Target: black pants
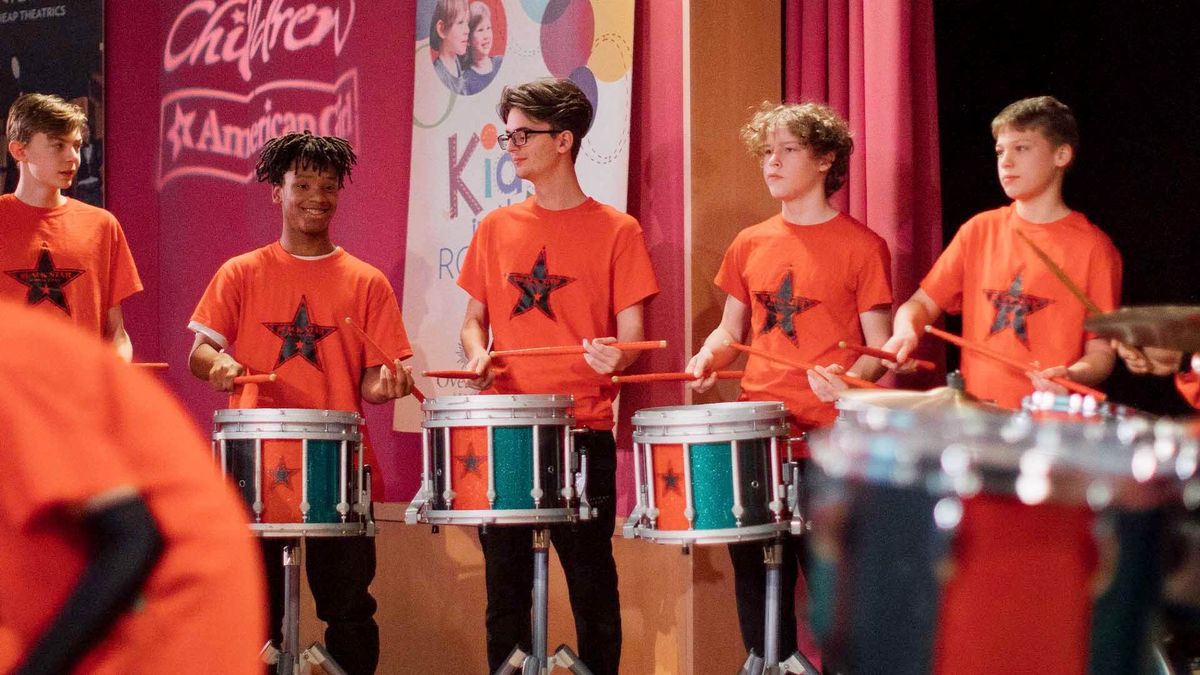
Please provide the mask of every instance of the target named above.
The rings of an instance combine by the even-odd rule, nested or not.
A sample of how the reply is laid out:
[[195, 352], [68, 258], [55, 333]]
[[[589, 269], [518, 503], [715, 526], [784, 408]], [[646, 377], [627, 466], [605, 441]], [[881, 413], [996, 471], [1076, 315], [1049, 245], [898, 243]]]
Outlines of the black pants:
[[[376, 603], [368, 590], [376, 570], [375, 539], [367, 537], [346, 537], [324, 538], [307, 538], [303, 564], [315, 603], [318, 618], [327, 624], [323, 642], [334, 659], [349, 675], [374, 675], [379, 659], [379, 630], [374, 618]], [[270, 635], [277, 645], [281, 643], [281, 626], [284, 602], [282, 556], [283, 540], [263, 538], [262, 544], [271, 608]]]
[[[550, 537], [562, 564], [577, 632], [579, 658], [597, 675], [618, 674], [621, 648], [621, 631], [617, 576], [611, 541], [615, 524], [615, 482], [616, 464], [615, 441], [611, 432], [593, 431], [575, 436], [576, 447], [588, 457], [587, 493], [592, 506], [599, 510], [593, 520], [550, 526]], [[516, 645], [529, 654], [532, 642], [533, 528], [528, 526], [492, 526], [480, 529], [480, 539], [485, 558], [487, 597], [486, 623], [489, 672], [497, 670]]]

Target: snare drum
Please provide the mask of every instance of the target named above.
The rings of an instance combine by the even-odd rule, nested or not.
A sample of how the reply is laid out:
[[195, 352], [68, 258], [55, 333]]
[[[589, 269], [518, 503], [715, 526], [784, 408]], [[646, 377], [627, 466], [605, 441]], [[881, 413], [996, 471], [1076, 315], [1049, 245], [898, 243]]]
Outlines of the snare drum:
[[586, 466], [579, 466], [571, 435], [574, 401], [571, 395], [469, 395], [437, 397], [424, 402], [422, 485], [405, 515], [408, 523], [471, 525], [525, 525], [566, 522], [591, 515], [586, 499]]
[[730, 402], [644, 409], [633, 415], [634, 462], [638, 501], [625, 526], [623, 535], [667, 544], [718, 544], [768, 539], [789, 529], [791, 517], [785, 462], [789, 463], [786, 410], [780, 402]]
[[374, 529], [369, 517], [370, 496], [364, 478], [361, 426], [364, 419], [356, 412], [283, 408], [217, 410], [214, 414], [213, 453], [224, 475], [234, 482], [250, 513], [252, 532], [266, 537], [337, 536], [371, 535]]

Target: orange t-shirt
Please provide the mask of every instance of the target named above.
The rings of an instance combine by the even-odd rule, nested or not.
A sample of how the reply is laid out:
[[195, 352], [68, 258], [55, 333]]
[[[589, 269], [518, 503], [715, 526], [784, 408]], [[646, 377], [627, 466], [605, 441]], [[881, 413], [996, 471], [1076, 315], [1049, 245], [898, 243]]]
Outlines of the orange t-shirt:
[[[578, 344], [585, 338], [616, 336], [616, 314], [657, 294], [658, 288], [640, 226], [634, 218], [591, 199], [572, 209], [554, 211], [539, 207], [534, 196], [521, 203], [492, 211], [480, 224], [465, 255], [458, 285], [487, 307], [494, 350]], [[606, 376], [598, 374], [578, 355], [494, 360], [495, 380], [487, 393], [534, 394], [572, 394], [575, 398], [577, 424], [602, 431], [613, 428], [612, 403], [620, 389]]]
[[[740, 232], [729, 247], [714, 281], [718, 287], [750, 308], [750, 346], [785, 357], [820, 365], [838, 364], [848, 368], [859, 358], [857, 353], [837, 348], [840, 340], [863, 345], [860, 314], [892, 301], [889, 252], [885, 241], [866, 226], [843, 213], [823, 223], [802, 226], [788, 223], [779, 214]], [[810, 389], [805, 372], [751, 355], [748, 359], [742, 381], [743, 400], [783, 401], [799, 427], [810, 428], [831, 424], [837, 416], [834, 404], [821, 402]]]
[[[1032, 224], [1019, 217], [1013, 204], [978, 214], [965, 223], [921, 283], [921, 288], [946, 312], [963, 314], [963, 336], [1023, 362], [1038, 362], [1042, 368], [1072, 364], [1082, 356], [1087, 336], [1083, 326], [1087, 309], [1036, 255], [1032, 248], [1013, 231], [1018, 227], [1049, 256], [1102, 311], [1112, 311], [1119, 303], [1122, 267], [1120, 255], [1108, 237], [1077, 211], [1048, 224]], [[1026, 374], [972, 351], [963, 350], [962, 369], [968, 393], [1013, 409], [1034, 389]]]
[[48, 209], [28, 205], [11, 194], [0, 195], [0, 273], [0, 298], [7, 298], [36, 308], [42, 312], [65, 318], [97, 335], [102, 333], [108, 310], [119, 305], [122, 300], [143, 288], [120, 224], [110, 212], [70, 198], [64, 206]]
[[266, 637], [265, 599], [260, 558], [247, 527], [243, 506], [211, 460], [211, 449], [172, 394], [150, 377], [121, 363], [104, 344], [61, 322], [0, 299], [6, 329], [0, 335], [0, 545], [0, 672], [8, 672], [48, 627], [72, 591], [89, 559], [88, 543], [77, 513], [89, 500], [124, 485], [137, 489], [153, 514], [165, 542], [164, 553], [141, 589], [139, 602], [117, 620], [109, 634], [86, 656], [74, 672], [116, 675], [178, 673], [181, 664], [200, 660], [222, 673], [261, 673], [257, 655]]
[[[277, 381], [259, 385], [262, 398], [271, 401], [271, 407], [317, 409], [362, 412], [360, 385], [364, 369], [381, 365], [385, 360], [365, 345], [358, 332], [344, 323], [347, 316], [393, 358], [407, 359], [412, 353], [398, 304], [389, 282], [379, 270], [339, 248], [330, 255], [314, 259], [299, 258], [286, 252], [278, 241], [225, 262], [210, 283], [191, 317], [189, 329], [205, 335], [227, 350], [252, 373], [276, 372]], [[377, 467], [370, 444], [365, 444], [365, 461]], [[381, 495], [381, 476], [376, 472], [372, 489]]]

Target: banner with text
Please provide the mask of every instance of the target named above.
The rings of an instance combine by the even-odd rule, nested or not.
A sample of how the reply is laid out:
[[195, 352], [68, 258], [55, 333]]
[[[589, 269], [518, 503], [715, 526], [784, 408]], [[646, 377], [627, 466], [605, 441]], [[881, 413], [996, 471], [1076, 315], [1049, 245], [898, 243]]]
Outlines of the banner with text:
[[[467, 296], [456, 284], [459, 267], [476, 226], [489, 210], [523, 200], [533, 187], [516, 176], [511, 159], [496, 143], [505, 126], [495, 113], [502, 87], [546, 77], [568, 77], [582, 88], [597, 114], [576, 161], [582, 188], [590, 196], [623, 210], [626, 206], [632, 81], [634, 0], [419, 0], [416, 30], [412, 156], [403, 306], [407, 328], [416, 353], [417, 369], [458, 369], [467, 363], [458, 337]], [[468, 393], [461, 380], [416, 378], [426, 396]], [[420, 412], [403, 401], [397, 405], [396, 429], [417, 431]]]

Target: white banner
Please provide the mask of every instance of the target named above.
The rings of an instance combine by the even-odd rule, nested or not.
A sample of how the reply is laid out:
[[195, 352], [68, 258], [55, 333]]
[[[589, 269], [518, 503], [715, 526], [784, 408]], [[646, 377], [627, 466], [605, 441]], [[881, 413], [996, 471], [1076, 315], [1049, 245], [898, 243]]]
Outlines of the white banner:
[[[417, 385], [427, 397], [468, 392], [461, 381], [419, 377], [421, 369], [458, 370], [467, 363], [458, 337], [468, 295], [455, 285], [460, 265], [476, 226], [489, 210], [521, 201], [532, 192], [532, 185], [517, 178], [511, 161], [495, 140], [505, 129], [496, 111], [502, 87], [546, 77], [570, 77], [588, 96], [597, 112], [591, 129], [585, 137], [576, 165], [584, 193], [621, 210], [626, 206], [632, 78], [634, 0], [477, 0], [467, 3], [465, 27], [453, 1], [419, 0], [417, 17], [414, 116], [403, 307], [406, 326], [415, 351]], [[394, 428], [400, 431], [420, 431], [420, 412], [409, 397], [398, 402]]]

